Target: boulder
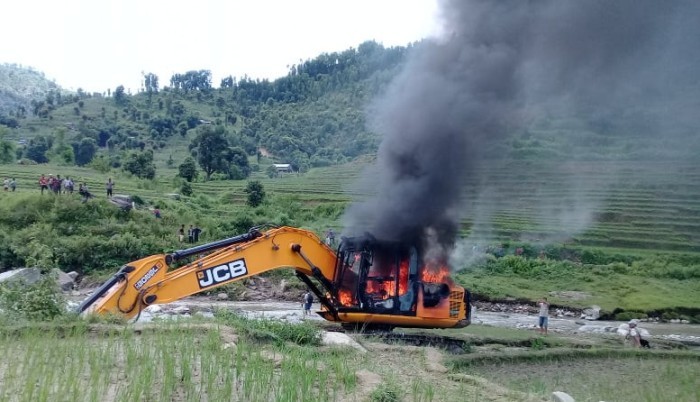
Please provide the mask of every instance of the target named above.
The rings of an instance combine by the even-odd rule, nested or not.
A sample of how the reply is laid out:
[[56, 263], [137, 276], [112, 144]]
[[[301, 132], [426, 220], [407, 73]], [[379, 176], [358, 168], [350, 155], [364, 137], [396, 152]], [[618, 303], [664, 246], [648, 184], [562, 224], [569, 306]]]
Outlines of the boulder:
[[67, 273], [68, 277], [69, 276], [75, 281], [79, 275], [79, 273], [75, 271], [72, 271]]
[[223, 292], [219, 293], [216, 296], [218, 300], [228, 300], [229, 297], [227, 293]]
[[323, 331], [322, 334], [322, 344], [328, 346], [334, 345], [347, 346], [351, 347], [363, 353], [367, 353], [367, 350], [348, 335], [343, 333]]
[[[37, 268], [19, 268], [14, 270], [0, 273], [0, 282], [18, 280], [30, 285], [40, 280], [42, 276], [41, 271]], [[57, 283], [63, 291], [69, 291], [73, 289], [74, 285], [74, 279], [69, 275], [58, 269], [52, 269], [52, 273], [56, 276]]]
[[0, 273], [0, 282], [15, 281], [21, 281], [25, 283], [30, 284], [34, 283], [40, 280], [41, 276], [40, 270], [36, 268], [18, 268], [13, 270]]
[[114, 205], [124, 210], [129, 210], [135, 207], [135, 204], [132, 199], [131, 196], [122, 194], [117, 194], [111, 197], [107, 200]]
[[582, 319], [591, 320], [598, 320], [600, 317], [600, 312], [601, 308], [595, 305], [583, 310], [582, 313], [581, 317]]
[[555, 402], [575, 402], [574, 398], [572, 397], [568, 394], [564, 392], [558, 391], [556, 391], [552, 393], [552, 400]]
[[68, 274], [58, 269], [53, 269], [52, 271], [57, 277], [57, 282], [60, 287], [63, 291], [69, 291], [73, 289], [75, 283], [73, 278]]

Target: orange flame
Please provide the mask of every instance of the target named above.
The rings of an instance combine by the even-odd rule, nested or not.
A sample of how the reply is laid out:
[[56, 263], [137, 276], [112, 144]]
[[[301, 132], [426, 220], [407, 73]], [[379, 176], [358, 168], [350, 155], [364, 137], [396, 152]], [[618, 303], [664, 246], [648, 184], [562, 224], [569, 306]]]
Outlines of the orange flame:
[[399, 289], [399, 295], [405, 295], [408, 290], [409, 265], [409, 262], [407, 259], [401, 261], [399, 267], [399, 281], [398, 285]]
[[442, 263], [436, 262], [429, 262], [422, 267], [421, 274], [421, 279], [423, 282], [438, 283], [451, 283], [450, 271], [447, 265]]
[[354, 304], [353, 301], [352, 295], [350, 291], [346, 289], [340, 289], [338, 295], [339, 300], [342, 305], [346, 306], [350, 306]]
[[[396, 287], [398, 283], [392, 273], [387, 276], [394, 279], [378, 281], [380, 280], [371, 279], [366, 281], [366, 292], [377, 296], [383, 300], [396, 295], [397, 291]], [[408, 260], [402, 260], [399, 265], [398, 286], [398, 295], [404, 295], [408, 290], [409, 264]]]

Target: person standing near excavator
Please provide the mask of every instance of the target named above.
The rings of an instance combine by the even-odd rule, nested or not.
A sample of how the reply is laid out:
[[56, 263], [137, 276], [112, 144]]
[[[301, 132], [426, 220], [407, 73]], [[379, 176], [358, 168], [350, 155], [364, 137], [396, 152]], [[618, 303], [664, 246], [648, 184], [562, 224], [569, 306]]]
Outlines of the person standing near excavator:
[[539, 318], [538, 322], [539, 332], [544, 335], [547, 335], [548, 331], [548, 326], [549, 308], [550, 306], [546, 297], [538, 301], [539, 311]]
[[304, 294], [302, 304], [303, 308], [304, 316], [310, 315], [310, 310], [313, 303], [313, 296], [310, 291], [307, 290]]

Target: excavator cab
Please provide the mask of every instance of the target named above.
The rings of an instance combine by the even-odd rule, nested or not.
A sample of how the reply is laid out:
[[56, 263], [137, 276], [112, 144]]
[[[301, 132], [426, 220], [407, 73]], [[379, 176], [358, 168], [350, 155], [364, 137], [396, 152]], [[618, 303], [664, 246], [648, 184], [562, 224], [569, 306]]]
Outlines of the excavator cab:
[[[335, 276], [332, 280], [332, 293], [330, 299], [335, 300], [334, 307], [340, 321], [365, 325], [375, 321], [385, 327], [401, 326], [406, 327], [463, 327], [469, 324], [469, 292], [454, 284], [449, 275], [449, 270], [446, 263], [437, 263], [427, 264], [423, 261], [419, 250], [414, 246], [396, 242], [386, 242], [378, 241], [370, 236], [355, 238], [344, 238], [337, 251]], [[327, 310], [319, 313], [325, 318], [330, 319]], [[454, 321], [453, 325], [447, 325], [445, 321]]]

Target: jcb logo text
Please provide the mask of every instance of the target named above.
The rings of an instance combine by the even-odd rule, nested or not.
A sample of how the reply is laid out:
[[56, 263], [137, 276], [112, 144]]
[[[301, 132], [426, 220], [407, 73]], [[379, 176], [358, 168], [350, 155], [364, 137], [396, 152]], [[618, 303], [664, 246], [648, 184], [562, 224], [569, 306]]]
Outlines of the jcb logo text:
[[224, 264], [197, 272], [197, 276], [199, 285], [202, 289], [216, 285], [247, 274], [247, 269], [244, 258]]

